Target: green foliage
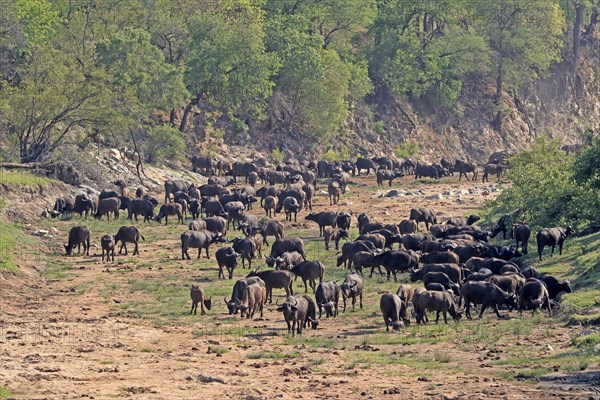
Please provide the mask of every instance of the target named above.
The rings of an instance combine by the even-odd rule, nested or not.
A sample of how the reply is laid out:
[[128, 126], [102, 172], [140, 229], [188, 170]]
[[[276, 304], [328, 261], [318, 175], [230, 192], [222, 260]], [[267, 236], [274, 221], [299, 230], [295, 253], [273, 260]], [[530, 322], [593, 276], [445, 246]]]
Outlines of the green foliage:
[[187, 85], [194, 97], [205, 96], [211, 101], [223, 105], [229, 112], [260, 118], [264, 113], [266, 102], [270, 96], [274, 85], [270, 78], [277, 71], [279, 64], [276, 56], [266, 51], [264, 40], [265, 36], [262, 23], [263, 19], [262, 11], [254, 6], [244, 5], [234, 19], [222, 11], [215, 12], [211, 11], [198, 13], [190, 22], [189, 56], [187, 62]]
[[149, 162], [154, 163], [160, 162], [166, 159], [170, 160], [177, 159], [183, 160], [183, 153], [186, 147], [185, 139], [180, 131], [168, 125], [160, 125], [147, 128], [148, 144], [145, 152]]
[[509, 160], [510, 168], [506, 176], [511, 183], [491, 205], [492, 211], [504, 213], [517, 209], [523, 209], [529, 223], [537, 227], [571, 224], [582, 226], [600, 221], [598, 173], [598, 156], [600, 152], [600, 141], [596, 140], [578, 156], [568, 155], [559, 149], [559, 142], [540, 137], [534, 142], [530, 150], [520, 152]]
[[472, 17], [464, 5], [456, 1], [444, 1], [436, 2], [405, 0], [395, 0], [382, 3], [376, 20], [373, 25], [374, 45], [370, 50], [372, 68], [377, 77], [388, 82], [392, 90], [399, 95], [421, 96], [427, 93], [435, 92], [441, 99], [442, 105], [454, 107], [462, 86], [460, 81], [466, 74], [477, 71], [485, 71], [488, 64], [487, 45], [483, 37], [474, 29], [466, 29]]
[[350, 159], [350, 155], [348, 149], [349, 148], [345, 148], [340, 151], [339, 152], [332, 149], [328, 149], [326, 153], [324, 153], [321, 157], [321, 159], [328, 161], [335, 161], [348, 160]]
[[505, 176], [512, 184], [504, 189], [500, 196], [493, 203], [493, 207], [504, 212], [519, 209], [525, 210], [526, 219], [531, 224], [536, 227], [570, 224], [575, 216], [572, 210], [566, 206], [577, 192], [577, 188], [574, 183], [572, 168], [574, 160], [572, 156], [567, 156], [559, 147], [559, 143], [544, 136], [536, 139], [529, 150], [521, 152], [509, 159], [510, 168]]
[[0, 398], [12, 398], [13, 396], [13, 395], [9, 390], [5, 388], [0, 386]]
[[562, 46], [562, 36], [566, 27], [564, 15], [557, 0], [533, 0], [524, 2], [520, 0], [500, 0], [492, 2], [477, 2], [473, 3], [478, 26], [494, 55], [493, 59], [497, 78], [497, 90], [501, 90], [505, 81], [511, 88], [518, 89], [534, 81], [546, 72], [552, 63], [559, 60]]
[[117, 97], [113, 99], [113, 103], [126, 113], [131, 114], [147, 113], [153, 109], [170, 109], [179, 105], [187, 94], [180, 69], [167, 63], [158, 48], [151, 44], [149, 34], [141, 29], [128, 29], [122, 32], [115, 33], [97, 45], [98, 64], [106, 70], [114, 93]]
[[[189, 0], [163, 0], [95, 1], [75, 6], [69, 1], [16, 0], [5, 5], [9, 17], [0, 31], [0, 130], [9, 133], [10, 146], [17, 145], [20, 154], [11, 157], [26, 162], [47, 159], [64, 141], [83, 143], [93, 130], [110, 135], [115, 145], [130, 141], [129, 128], [151, 126], [157, 115], [171, 115], [170, 126], [178, 122], [183, 132], [191, 119], [177, 121], [184, 107], [186, 117], [198, 110], [224, 114], [238, 133], [248, 132], [247, 121], [265, 119], [267, 107], [273, 128], [309, 142], [325, 142], [340, 133], [350, 111], [370, 93], [384, 94], [390, 91], [397, 96], [421, 101], [456, 112], [462, 111], [461, 98], [464, 80], [476, 74], [483, 81], [496, 81], [501, 94], [503, 84], [517, 93], [545, 74], [553, 63], [560, 62], [562, 46], [571, 44], [572, 36], [564, 33], [573, 26], [576, 3], [568, 0], [498, 0], [493, 2], [456, 0], [309, 0], [227, 0], [199, 4]], [[584, 0], [584, 21], [589, 21], [594, 1]], [[497, 117], [513, 111], [498, 103]], [[374, 127], [380, 134], [383, 128], [380, 123]]]
[[373, 124], [373, 126], [375, 131], [378, 135], [382, 135], [384, 134], [386, 130], [386, 126], [385, 121], [381, 120], [377, 121]]
[[283, 151], [278, 148], [274, 148], [271, 153], [271, 157], [274, 162], [279, 164], [284, 162], [286, 156], [284, 151]]
[[234, 117], [231, 119], [231, 123], [233, 128], [236, 132], [248, 132], [249, 128], [245, 121], [241, 119]]
[[28, 43], [32, 45], [40, 45], [49, 41], [56, 29], [56, 25], [60, 22], [58, 13], [51, 2], [47, 0], [15, 0], [13, 7], [15, 9], [17, 19], [22, 23], [24, 36]]
[[419, 147], [418, 142], [414, 141], [409, 141], [397, 146], [394, 150], [394, 156], [401, 158], [408, 158], [417, 155], [419, 151]]

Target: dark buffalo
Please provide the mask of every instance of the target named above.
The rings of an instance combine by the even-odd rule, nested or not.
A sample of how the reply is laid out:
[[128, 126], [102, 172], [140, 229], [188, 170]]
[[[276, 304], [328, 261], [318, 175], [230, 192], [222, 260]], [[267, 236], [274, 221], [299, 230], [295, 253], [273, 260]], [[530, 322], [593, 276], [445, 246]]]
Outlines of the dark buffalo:
[[84, 255], [89, 255], [90, 239], [91, 233], [87, 227], [83, 226], [77, 226], [72, 228], [69, 232], [68, 243], [64, 243], [66, 254], [70, 256], [75, 246], [79, 247], [78, 248], [78, 254], [80, 254], [81, 246], [82, 244], [84, 251]]
[[348, 274], [340, 286], [343, 302], [343, 312], [347, 311], [346, 310], [346, 305], [347, 299], [352, 299], [352, 311], [355, 311], [355, 305], [357, 296], [359, 299], [359, 305], [362, 310], [363, 306], [363, 281], [362, 277], [357, 274]]
[[399, 297], [397, 294], [391, 293], [386, 293], [381, 296], [380, 303], [380, 307], [386, 328], [388, 332], [391, 325], [394, 330], [396, 330], [405, 325], [409, 324], [409, 319], [407, 314], [406, 305]]
[[215, 233], [207, 230], [197, 231], [189, 230], [181, 234], [182, 255], [182, 259], [190, 259], [188, 252], [188, 248], [198, 248], [198, 258], [200, 258], [202, 249], [205, 249], [207, 258], [211, 259], [208, 251], [210, 244], [217, 243], [224, 243], [226, 240], [221, 233]]
[[415, 208], [411, 209], [410, 216], [410, 220], [414, 220], [417, 224], [421, 222], [425, 223], [427, 231], [429, 231], [429, 224], [438, 224], [437, 219], [433, 210], [429, 208], [425, 208], [419, 207], [421, 208]]
[[477, 281], [469, 281], [464, 284], [461, 289], [461, 295], [464, 300], [465, 310], [465, 314], [469, 320], [471, 319], [470, 304], [481, 305], [481, 309], [479, 315], [480, 319], [487, 306], [492, 307], [498, 318], [502, 318], [499, 312], [498, 306], [504, 304], [514, 308], [516, 298], [515, 294], [506, 292], [493, 283]]
[[536, 237], [538, 249], [539, 260], [542, 261], [542, 253], [545, 246], [549, 246], [552, 248], [551, 255], [552, 256], [554, 252], [556, 244], [559, 246], [559, 254], [562, 255], [562, 249], [564, 241], [567, 237], [575, 232], [571, 226], [564, 228], [559, 227], [549, 228], [545, 228], [538, 232]]

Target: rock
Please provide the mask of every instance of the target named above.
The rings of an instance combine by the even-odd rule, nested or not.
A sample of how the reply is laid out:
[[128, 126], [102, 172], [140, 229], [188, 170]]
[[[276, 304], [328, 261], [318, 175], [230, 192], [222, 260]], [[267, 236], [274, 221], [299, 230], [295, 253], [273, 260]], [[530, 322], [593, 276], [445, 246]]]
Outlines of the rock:
[[545, 347], [546, 350], [549, 351], [554, 351], [553, 347], [549, 344], [546, 344]]
[[399, 194], [398, 190], [394, 189], [392, 190], [390, 190], [386, 195], [386, 197], [390, 198], [391, 197], [398, 197], [399, 195]]
[[33, 234], [36, 236], [41, 236], [39, 237], [45, 236], [49, 234], [49, 231], [44, 229], [40, 229]]
[[210, 383], [214, 382], [218, 383], [225, 384], [225, 382], [222, 378], [206, 376], [204, 375], [198, 375], [197, 380], [203, 383]]
[[441, 194], [433, 194], [435, 195], [426, 196], [426, 199], [429, 200], [440, 200], [444, 199], [443, 195]]

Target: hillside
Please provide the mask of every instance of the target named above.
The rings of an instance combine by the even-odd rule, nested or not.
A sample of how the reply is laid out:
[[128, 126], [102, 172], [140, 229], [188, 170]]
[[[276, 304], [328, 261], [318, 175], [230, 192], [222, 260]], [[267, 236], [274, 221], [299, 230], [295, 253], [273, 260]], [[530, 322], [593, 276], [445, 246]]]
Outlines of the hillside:
[[444, 157], [468, 157], [482, 163], [494, 150], [526, 148], [536, 136], [546, 135], [568, 144], [580, 143], [597, 132], [600, 122], [598, 1], [535, 0], [524, 3], [517, 0], [478, 1], [340, 0], [266, 0], [258, 3], [233, 0], [199, 5], [193, 0], [147, 2], [134, 0], [129, 8], [117, 0], [101, 1], [92, 8], [80, 3], [22, 0], [4, 5], [0, 17], [7, 28], [0, 33], [0, 160], [7, 162], [61, 164], [64, 169], [83, 152], [94, 152], [94, 145], [123, 150], [151, 165], [187, 158], [195, 154], [218, 154], [232, 159], [249, 157], [256, 151], [268, 158], [277, 149], [287, 158], [318, 158], [331, 149], [330, 158], [398, 152], [431, 161]]

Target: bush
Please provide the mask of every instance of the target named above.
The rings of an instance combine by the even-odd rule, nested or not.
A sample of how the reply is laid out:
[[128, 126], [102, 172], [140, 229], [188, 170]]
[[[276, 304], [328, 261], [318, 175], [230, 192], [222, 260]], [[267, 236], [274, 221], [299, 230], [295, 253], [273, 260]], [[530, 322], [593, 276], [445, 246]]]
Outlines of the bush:
[[414, 156], [418, 154], [419, 148], [418, 142], [406, 142], [394, 148], [394, 153], [396, 157], [401, 158], [408, 158]]
[[232, 116], [231, 120], [231, 124], [235, 132], [244, 133], [248, 133], [249, 129], [248, 125], [242, 120], [238, 118]]
[[600, 154], [600, 139], [577, 156], [569, 155], [559, 149], [559, 142], [542, 137], [535, 140], [530, 150], [520, 152], [509, 159], [510, 168], [505, 176], [511, 183], [490, 206], [493, 213], [506, 213], [511, 210], [520, 209], [524, 210], [528, 222], [536, 228], [571, 224], [580, 227], [600, 221], [600, 201], [597, 196], [600, 188], [598, 158]]
[[181, 132], [175, 128], [167, 125], [160, 125], [148, 128], [147, 133], [147, 140], [145, 152], [147, 159], [150, 163], [156, 163], [164, 160], [165, 159], [182, 159], [186, 144], [183, 136]]
[[275, 163], [282, 163], [284, 160], [286, 156], [284, 151], [283, 151], [278, 148], [274, 148], [271, 153], [271, 157]]
[[375, 132], [379, 135], [383, 135], [385, 133], [386, 129], [386, 125], [384, 121], [380, 120], [374, 123], [374, 128]]
[[330, 149], [325, 153], [321, 156], [322, 160], [330, 161], [349, 160], [350, 158], [349, 152], [347, 148], [345, 148], [338, 152], [332, 149]]

